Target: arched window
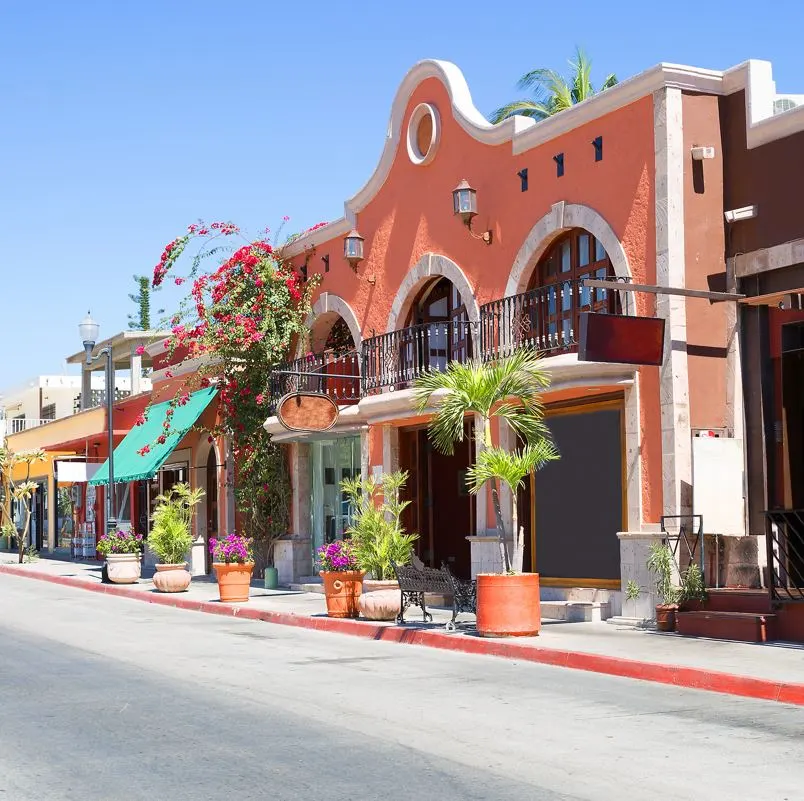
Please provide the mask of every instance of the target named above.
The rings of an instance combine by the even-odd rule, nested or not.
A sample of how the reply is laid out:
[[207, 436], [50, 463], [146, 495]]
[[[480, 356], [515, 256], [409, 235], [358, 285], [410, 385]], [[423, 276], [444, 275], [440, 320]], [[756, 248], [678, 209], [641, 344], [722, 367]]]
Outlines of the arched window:
[[544, 350], [568, 350], [577, 342], [580, 312], [620, 313], [618, 293], [606, 289], [582, 287], [582, 281], [587, 278], [608, 279], [615, 277], [611, 262], [602, 244], [588, 230], [572, 229], [555, 240], [545, 253], [534, 271], [528, 290], [530, 324], [535, 330], [538, 348]]

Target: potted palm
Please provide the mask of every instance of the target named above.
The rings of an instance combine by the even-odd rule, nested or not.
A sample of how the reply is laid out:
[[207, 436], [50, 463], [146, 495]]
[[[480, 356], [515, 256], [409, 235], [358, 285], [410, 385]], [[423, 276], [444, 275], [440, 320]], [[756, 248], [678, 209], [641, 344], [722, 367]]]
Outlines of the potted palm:
[[319, 574], [323, 580], [328, 616], [336, 618], [357, 618], [359, 614], [358, 599], [362, 592], [362, 587], [365, 571], [361, 570], [352, 543], [347, 540], [337, 540], [320, 548], [317, 553], [320, 566]]
[[409, 563], [418, 534], [406, 534], [402, 521], [402, 514], [410, 502], [401, 500], [400, 494], [408, 478], [406, 470], [383, 475], [379, 482], [373, 477], [366, 479], [358, 477], [341, 481], [341, 488], [349, 500], [352, 521], [346, 533], [353, 548], [359, 568], [369, 577], [363, 580], [363, 592], [358, 601], [361, 614], [371, 620], [394, 620], [400, 609], [399, 585], [396, 581], [393, 564], [402, 565]]
[[143, 535], [130, 530], [115, 529], [102, 535], [98, 538], [96, 549], [105, 558], [107, 577], [112, 583], [123, 584], [136, 583], [140, 577], [141, 571], [141, 557], [143, 541]]
[[[510, 537], [506, 534], [499, 493], [500, 482], [508, 486], [514, 498], [525, 477], [558, 456], [545, 422], [541, 394], [549, 385], [549, 377], [538, 354], [534, 350], [524, 349], [490, 364], [475, 360], [463, 364], [452, 361], [444, 372], [428, 371], [416, 380], [414, 390], [418, 411], [425, 414], [432, 406], [436, 409], [427, 428], [435, 448], [448, 455], [464, 435], [464, 420], [467, 415], [475, 415], [476, 457], [467, 475], [470, 491], [475, 494], [488, 485], [491, 493], [500, 551], [501, 569], [500, 574], [478, 574], [477, 579], [477, 631], [482, 636], [529, 636], [538, 634], [540, 627], [540, 590], [538, 573], [523, 573], [524, 549], [524, 529], [518, 525], [516, 502], [512, 504], [512, 528]], [[523, 448], [510, 452], [492, 445], [491, 420], [495, 417], [506, 422], [526, 443]]]
[[157, 497], [151, 520], [153, 525], [147, 539], [148, 546], [155, 552], [160, 561], [156, 566], [156, 572], [153, 578], [154, 587], [161, 592], [182, 592], [187, 590], [191, 581], [191, 574], [187, 569], [186, 557], [192, 546], [193, 540], [191, 532], [192, 517], [195, 508], [205, 493], [199, 488], [191, 490], [188, 483], [177, 483], [169, 492]]
[[253, 554], [253, 541], [249, 538], [233, 532], [224, 537], [210, 539], [209, 547], [213, 557], [213, 568], [219, 588], [219, 597], [221, 602], [227, 603], [248, 601], [250, 584], [254, 567]]
[[680, 597], [680, 589], [672, 583], [673, 573], [673, 556], [670, 548], [666, 543], [656, 542], [650, 546], [646, 567], [654, 574], [657, 594], [659, 602], [655, 609], [657, 630], [669, 632], [674, 631], [676, 626], [676, 614]]

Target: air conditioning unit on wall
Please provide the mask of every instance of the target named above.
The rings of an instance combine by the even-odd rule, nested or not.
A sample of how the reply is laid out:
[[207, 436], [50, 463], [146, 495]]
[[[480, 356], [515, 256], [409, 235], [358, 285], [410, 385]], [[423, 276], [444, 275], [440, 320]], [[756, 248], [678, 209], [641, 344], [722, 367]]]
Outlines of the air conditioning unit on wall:
[[733, 436], [731, 429], [725, 428], [711, 428], [707, 429], [692, 429], [692, 437], [715, 438], [729, 438]]

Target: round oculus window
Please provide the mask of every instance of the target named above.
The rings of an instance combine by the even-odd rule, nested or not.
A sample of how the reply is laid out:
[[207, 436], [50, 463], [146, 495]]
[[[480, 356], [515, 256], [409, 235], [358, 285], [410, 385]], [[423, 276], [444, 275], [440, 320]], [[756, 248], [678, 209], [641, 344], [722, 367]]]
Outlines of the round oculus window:
[[430, 163], [435, 156], [440, 137], [440, 123], [438, 113], [435, 107], [429, 104], [422, 103], [415, 108], [409, 120], [407, 132], [407, 149], [410, 160], [417, 165], [424, 165]]

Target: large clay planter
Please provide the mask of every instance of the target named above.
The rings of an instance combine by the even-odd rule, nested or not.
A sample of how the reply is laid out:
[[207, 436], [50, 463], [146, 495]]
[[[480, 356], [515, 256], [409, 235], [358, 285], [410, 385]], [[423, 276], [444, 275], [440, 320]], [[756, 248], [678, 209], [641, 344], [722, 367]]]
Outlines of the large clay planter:
[[540, 612], [540, 591], [539, 574], [532, 573], [510, 575], [490, 574], [478, 574], [477, 579], [477, 631], [479, 635], [488, 637], [531, 636], [538, 635], [541, 621]]
[[672, 632], [676, 630], [676, 613], [679, 606], [672, 604], [666, 605], [657, 605], [655, 610], [656, 614], [656, 627], [658, 631], [668, 632]]
[[141, 564], [140, 555], [136, 553], [134, 554], [108, 554], [106, 557], [107, 574], [110, 581], [117, 584], [127, 584], [136, 583], [140, 577], [141, 573]]
[[219, 588], [220, 601], [224, 603], [234, 603], [245, 602], [249, 600], [249, 591], [252, 573], [254, 568], [254, 563], [222, 563], [214, 562], [213, 566]]
[[366, 572], [360, 571], [321, 571], [319, 574], [323, 580], [326, 599], [328, 616], [335, 618], [357, 618], [359, 614], [358, 599], [362, 592], [363, 580]]
[[396, 619], [401, 609], [401, 596], [398, 581], [394, 580], [384, 580], [364, 579], [363, 584], [363, 592], [358, 599], [358, 605], [361, 616], [365, 619], [379, 621], [391, 621]]
[[187, 590], [191, 582], [192, 577], [190, 572], [186, 568], [186, 562], [175, 564], [156, 564], [156, 572], [153, 577], [153, 583], [155, 588], [160, 592], [168, 593], [183, 592]]

